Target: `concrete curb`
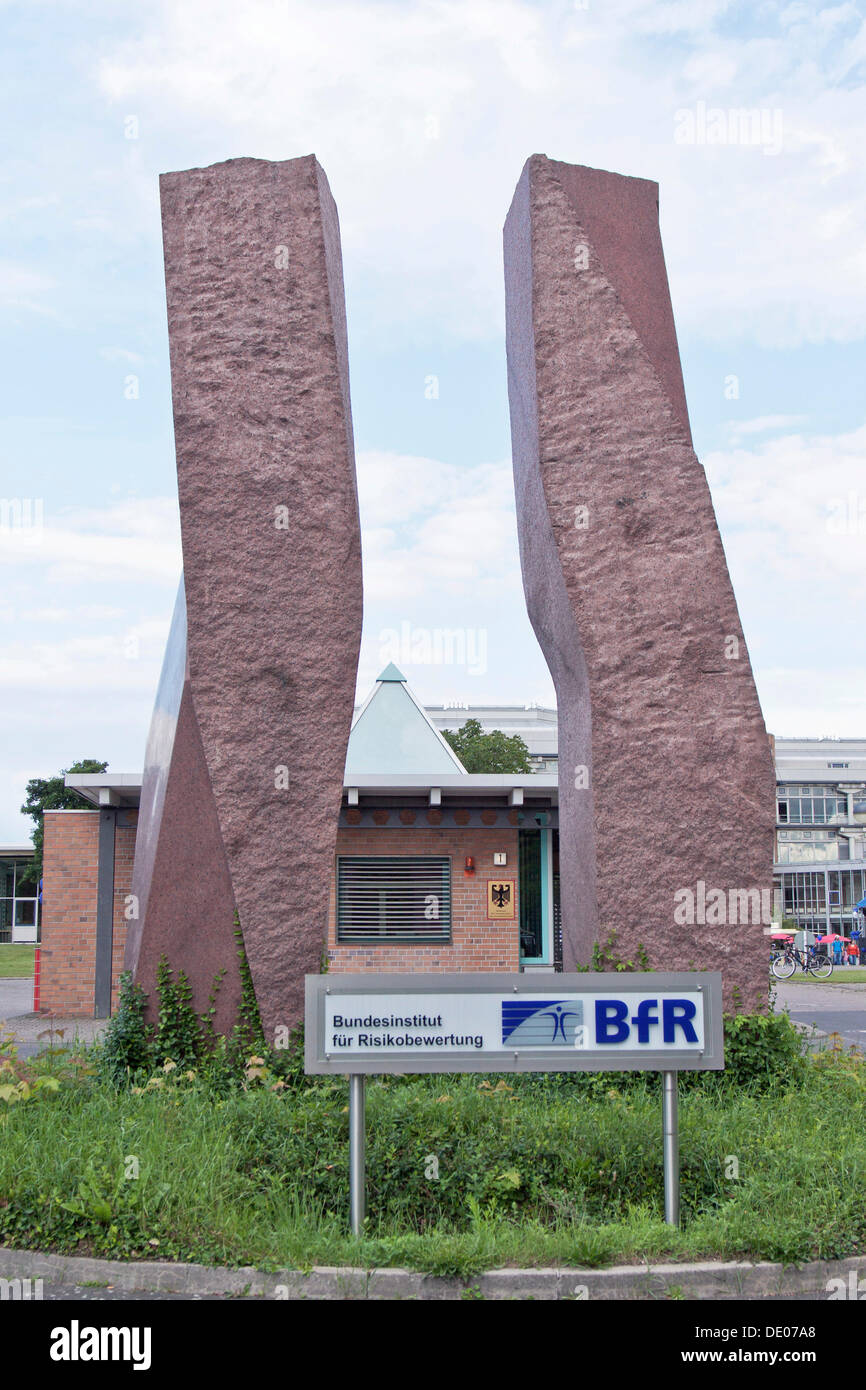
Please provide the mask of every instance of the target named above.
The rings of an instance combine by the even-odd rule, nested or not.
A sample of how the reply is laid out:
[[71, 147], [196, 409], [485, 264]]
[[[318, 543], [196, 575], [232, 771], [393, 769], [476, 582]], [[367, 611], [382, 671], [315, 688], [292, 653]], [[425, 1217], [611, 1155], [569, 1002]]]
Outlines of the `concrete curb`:
[[818, 1029], [812, 1024], [803, 1023], [792, 1019], [793, 1026], [800, 1032], [804, 1039], [807, 1052], [816, 1052], [826, 1050], [830, 1035]]
[[841, 1280], [846, 1291], [866, 1274], [866, 1255], [839, 1261], [816, 1261], [799, 1268], [772, 1263], [722, 1262], [613, 1267], [601, 1270], [555, 1268], [491, 1270], [466, 1280], [428, 1275], [402, 1269], [368, 1270], [350, 1267], [315, 1267], [308, 1273], [290, 1270], [269, 1274], [248, 1266], [234, 1269], [155, 1261], [125, 1262], [0, 1248], [0, 1278], [41, 1279], [52, 1285], [102, 1285], [126, 1291], [144, 1290], [193, 1296], [202, 1294], [296, 1300], [447, 1300], [470, 1299], [503, 1300], [756, 1300], [796, 1295], [828, 1300], [831, 1280]]

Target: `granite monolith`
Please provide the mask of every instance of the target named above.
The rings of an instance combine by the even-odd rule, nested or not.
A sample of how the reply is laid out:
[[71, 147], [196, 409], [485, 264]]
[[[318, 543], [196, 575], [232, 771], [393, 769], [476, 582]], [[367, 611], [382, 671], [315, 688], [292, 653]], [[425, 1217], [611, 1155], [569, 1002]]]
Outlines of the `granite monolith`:
[[588, 962], [597, 940], [621, 961], [639, 961], [641, 946], [657, 969], [721, 969], [727, 1007], [754, 1007], [767, 999], [766, 927], [771, 903], [774, 821], [774, 766], [706, 477], [694, 452], [658, 222], [657, 184], [535, 156], [525, 166], [504, 228], [508, 379], [521, 562], [529, 615], [555, 682], [559, 716], [560, 858], [564, 969]]
[[[140, 902], [141, 923], [128, 936], [127, 964], [147, 986], [162, 952], [191, 975], [197, 1006], [205, 1005], [215, 971], [225, 968], [225, 1009], [236, 1006], [240, 986], [232, 930], [236, 911], [267, 1038], [303, 1017], [304, 974], [320, 970], [361, 631], [362, 593], [360, 537], [349, 390], [345, 310], [337, 213], [324, 173], [313, 156], [281, 162], [246, 159], [161, 176], [161, 189], [169, 334], [184, 580], [149, 746], [133, 885]], [[199, 882], [198, 897], [182, 893], [181, 866]]]

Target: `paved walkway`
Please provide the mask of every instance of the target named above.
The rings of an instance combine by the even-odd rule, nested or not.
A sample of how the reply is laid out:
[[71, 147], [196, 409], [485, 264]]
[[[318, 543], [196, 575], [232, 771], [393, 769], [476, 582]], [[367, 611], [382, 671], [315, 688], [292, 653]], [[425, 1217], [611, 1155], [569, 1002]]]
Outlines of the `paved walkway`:
[[793, 1021], [812, 1026], [825, 1033], [839, 1033], [846, 1044], [866, 1048], [866, 983], [847, 983], [834, 977], [830, 981], [802, 983], [777, 982], [775, 1006], [777, 1010], [787, 1009]]
[[33, 978], [0, 978], [0, 1021], [30, 1012], [33, 1006]]
[[43, 1048], [51, 1045], [68, 1046], [77, 1039], [87, 1043], [96, 1039], [104, 1032], [107, 1021], [86, 1018], [53, 1016], [33, 1013], [33, 978], [0, 978], [0, 1032], [14, 1033], [21, 1057], [31, 1057]]

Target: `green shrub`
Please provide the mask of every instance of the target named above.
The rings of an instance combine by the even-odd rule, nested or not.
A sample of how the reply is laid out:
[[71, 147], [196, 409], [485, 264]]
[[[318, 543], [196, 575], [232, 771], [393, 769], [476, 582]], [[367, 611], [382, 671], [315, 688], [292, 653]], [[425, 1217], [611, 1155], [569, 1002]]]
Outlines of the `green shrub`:
[[244, 945], [238, 914], [235, 915], [234, 935], [236, 940], [241, 982], [241, 996], [238, 1019], [233, 1036], [235, 1047], [242, 1056], [263, 1052], [265, 1046], [264, 1034], [250, 968]]
[[786, 1013], [770, 1012], [726, 1015], [724, 1021], [725, 1063], [725, 1077], [728, 1085], [737, 1088], [755, 1087], [764, 1088], [776, 1084], [801, 1084], [807, 1072], [803, 1037]]
[[269, 1074], [295, 1087], [307, 1084], [303, 1071], [303, 1028], [293, 1033], [285, 1050], [266, 1047], [241, 931], [236, 919], [235, 934], [238, 945], [242, 992], [236, 1025], [227, 1037], [214, 1035], [213, 1022], [217, 998], [226, 970], [217, 973], [205, 1012], [200, 1016], [194, 1010], [191, 983], [183, 970], [174, 971], [165, 955], [160, 960], [157, 971], [158, 1022], [154, 1028], [146, 1023], [148, 996], [127, 971], [121, 976], [118, 1005], [96, 1050], [100, 1074], [119, 1086], [127, 1083], [141, 1072], [152, 1073], [170, 1059], [182, 1071], [194, 1068], [200, 1071], [204, 1083], [218, 1096], [246, 1085], [249, 1057], [260, 1056]]
[[116, 1085], [124, 1084], [141, 1069], [149, 1069], [152, 1064], [152, 1055], [145, 1018], [147, 995], [140, 985], [134, 983], [131, 972], [124, 972], [120, 978], [118, 1005], [107, 1026], [98, 1055], [101, 1073]]
[[192, 988], [184, 971], [178, 970], [175, 974], [164, 955], [157, 968], [157, 992], [159, 1003], [158, 1023], [153, 1045], [153, 1055], [158, 1063], [171, 1059], [182, 1069], [194, 1066], [201, 1055], [203, 1040], [202, 1023], [192, 1006]]

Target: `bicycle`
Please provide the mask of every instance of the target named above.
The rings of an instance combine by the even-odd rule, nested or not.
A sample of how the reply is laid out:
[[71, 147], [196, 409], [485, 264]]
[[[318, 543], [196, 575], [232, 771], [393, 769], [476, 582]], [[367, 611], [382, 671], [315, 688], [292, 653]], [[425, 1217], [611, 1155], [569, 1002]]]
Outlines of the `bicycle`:
[[788, 945], [783, 952], [771, 960], [771, 969], [776, 978], [784, 980], [790, 978], [794, 973], [798, 965], [805, 974], [812, 974], [821, 979], [828, 979], [833, 974], [833, 962], [825, 955], [819, 955], [810, 950], [804, 957], [798, 949]]

